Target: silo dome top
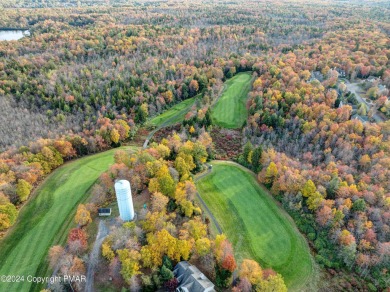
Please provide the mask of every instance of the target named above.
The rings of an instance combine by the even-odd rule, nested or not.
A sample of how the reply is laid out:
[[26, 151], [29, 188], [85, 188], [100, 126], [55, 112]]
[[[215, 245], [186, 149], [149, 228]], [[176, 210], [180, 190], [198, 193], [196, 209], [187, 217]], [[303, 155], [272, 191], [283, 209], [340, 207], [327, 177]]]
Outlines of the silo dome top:
[[130, 188], [130, 184], [129, 181], [125, 180], [119, 180], [115, 182], [115, 188], [118, 189]]

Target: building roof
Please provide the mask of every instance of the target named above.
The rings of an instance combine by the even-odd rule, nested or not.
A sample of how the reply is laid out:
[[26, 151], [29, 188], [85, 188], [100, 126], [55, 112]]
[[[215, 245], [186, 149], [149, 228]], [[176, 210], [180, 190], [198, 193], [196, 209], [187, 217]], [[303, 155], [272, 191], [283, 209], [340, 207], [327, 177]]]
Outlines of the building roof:
[[368, 122], [368, 118], [363, 116], [360, 116], [359, 114], [355, 114], [351, 116], [351, 119], [356, 119], [360, 120], [363, 124], [367, 122]]
[[180, 261], [175, 267], [173, 272], [175, 276], [178, 280], [179, 284], [177, 291], [203, 292], [215, 292], [214, 285], [197, 267], [190, 264], [186, 261]]
[[373, 76], [369, 76], [367, 79], [367, 81], [371, 82], [375, 81], [380, 80], [380, 78]]

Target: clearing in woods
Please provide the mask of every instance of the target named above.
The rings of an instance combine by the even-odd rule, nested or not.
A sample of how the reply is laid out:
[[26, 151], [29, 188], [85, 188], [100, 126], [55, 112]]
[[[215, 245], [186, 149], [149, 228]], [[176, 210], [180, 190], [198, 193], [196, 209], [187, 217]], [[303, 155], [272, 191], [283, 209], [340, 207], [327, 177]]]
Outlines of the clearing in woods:
[[247, 117], [246, 103], [249, 91], [251, 87], [252, 76], [250, 72], [242, 72], [244, 73], [239, 73], [224, 83], [225, 88], [222, 94], [219, 98], [212, 110], [211, 116], [214, 124], [218, 125], [222, 127], [227, 128], [234, 129], [242, 127]]
[[315, 282], [316, 275], [313, 261], [307, 242], [297, 229], [289, 215], [280, 207], [271, 195], [258, 184], [253, 174], [247, 170], [233, 163], [212, 161], [213, 167], [211, 173], [200, 178], [196, 183], [199, 193], [215, 217], [224, 232], [232, 243], [239, 263], [243, 258], [251, 258], [259, 262], [263, 268], [271, 267], [283, 276], [289, 291], [302, 291], [311, 287], [310, 283]]
[[153, 126], [162, 126], [164, 127], [176, 124], [182, 122], [185, 116], [188, 112], [194, 103], [197, 97], [196, 95], [195, 97], [188, 99], [185, 100], [175, 105], [171, 108], [163, 113], [153, 118], [149, 121], [146, 123]]
[[43, 277], [50, 276], [48, 267], [47, 254], [50, 247], [56, 244], [61, 244], [65, 241], [68, 230], [71, 226], [77, 205], [85, 200], [86, 194], [90, 188], [103, 172], [107, 170], [114, 161], [114, 152], [119, 149], [131, 149], [131, 147], [122, 147], [82, 158], [67, 163], [57, 169], [49, 175], [21, 210], [16, 224], [0, 242], [0, 275], [15, 275], [24, 276], [24, 281], [11, 283], [0, 282], [0, 291], [39, 291], [47, 285], [37, 285], [28, 281], [26, 276]]

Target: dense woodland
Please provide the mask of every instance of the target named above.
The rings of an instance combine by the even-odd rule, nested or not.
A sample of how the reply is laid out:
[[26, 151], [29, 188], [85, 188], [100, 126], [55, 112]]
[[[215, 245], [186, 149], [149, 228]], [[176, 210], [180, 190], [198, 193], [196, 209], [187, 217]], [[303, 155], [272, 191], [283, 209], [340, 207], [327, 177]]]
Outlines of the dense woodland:
[[[169, 6], [122, 8], [46, 9], [37, 10], [31, 9], [8, 10], [0, 15], [0, 27], [29, 27], [33, 37], [16, 42], [1, 42], [0, 47], [0, 94], [5, 96], [8, 104], [16, 109], [5, 113], [20, 116], [19, 123], [8, 125], [2, 123], [1, 131], [3, 136], [0, 147], [26, 144], [30, 138], [40, 137], [42, 133], [38, 128], [49, 128], [45, 136], [54, 137], [66, 130], [76, 132], [94, 129], [99, 115], [112, 119], [123, 113], [137, 122], [141, 122], [172, 104], [202, 91], [212, 90], [219, 86], [222, 79], [242, 70], [251, 70], [259, 55], [270, 59], [269, 51], [286, 52], [299, 48], [303, 42], [314, 43], [327, 33], [353, 29], [358, 34], [364, 27], [371, 37], [373, 31], [386, 44], [385, 34], [388, 30], [387, 15], [378, 7], [356, 7], [347, 5], [335, 8], [326, 4], [316, 6], [252, 3], [244, 7], [231, 5], [223, 8], [218, 6], [184, 7]], [[388, 58], [378, 52], [368, 52], [384, 68]], [[309, 59], [330, 58], [327, 54], [311, 55]], [[348, 61], [352, 64], [342, 64], [348, 67], [366, 60]], [[351, 39], [352, 45], [359, 49], [355, 39]], [[32, 120], [31, 127], [24, 120]], [[363, 19], [374, 19], [368, 23]], [[27, 108], [28, 114], [21, 114]], [[344, 48], [345, 58], [349, 58]], [[364, 52], [363, 47], [357, 54]]]
[[[351, 120], [351, 106], [334, 107], [339, 93], [336, 84], [338, 72], [329, 68], [339, 68], [345, 71], [347, 75], [379, 75], [388, 83], [388, 40], [385, 35], [372, 33], [364, 34], [355, 30], [346, 30], [341, 38], [335, 33], [329, 33], [318, 43], [283, 54], [277, 54], [268, 62], [264, 62], [259, 69], [260, 77], [255, 80], [248, 105], [250, 113], [247, 125], [244, 130], [245, 134], [253, 143], [267, 149], [260, 158], [262, 170], [259, 174], [259, 181], [265, 183], [297, 220], [299, 226], [313, 242], [318, 252], [316, 258], [321, 265], [331, 268], [338, 268], [342, 266], [359, 271], [363, 276], [372, 273], [380, 279], [385, 282], [389, 257], [389, 183], [390, 179], [389, 150], [389, 122], [376, 124], [362, 122], [356, 119]], [[318, 80], [308, 81], [311, 70], [321, 70], [326, 77], [321, 84]], [[331, 57], [332, 62], [324, 62], [321, 50], [325, 50]], [[249, 143], [246, 148], [247, 162], [251, 147]], [[370, 48], [364, 48], [364, 44], [369, 44]], [[361, 44], [358, 52], [356, 44]], [[359, 61], [354, 65], [351, 60]], [[387, 286], [383, 281], [381, 287]]]
[[[259, 178], [282, 203], [311, 243], [318, 263], [331, 271], [350, 271], [368, 280], [372, 288], [385, 289], [389, 284], [390, 247], [389, 146], [390, 122], [374, 123], [351, 119], [353, 108], [348, 104], [340, 105], [340, 101], [348, 98], [341, 72], [349, 80], [379, 77], [381, 84], [390, 88], [390, 6], [385, 2], [291, 2], [203, 3], [164, 2], [138, 3], [121, 8], [104, 6], [72, 8], [16, 9], [4, 8], [0, 14], [0, 27], [28, 27], [32, 35], [18, 41], [0, 42], [0, 150], [0, 230], [6, 230], [15, 222], [19, 206], [26, 201], [32, 190], [44, 177], [67, 160], [113, 147], [134, 137], [145, 121], [175, 104], [198, 94], [202, 97], [199, 105], [186, 115], [182, 132], [191, 137], [205, 137], [205, 130], [218, 131], [210, 125], [209, 110], [222, 89], [223, 82], [241, 71], [252, 71], [255, 77], [247, 104], [248, 118], [240, 139], [236, 139], [243, 150], [237, 160], [257, 173]], [[151, 148], [125, 164], [130, 169], [145, 167], [146, 161], [163, 158], [170, 167], [179, 158], [179, 146], [170, 141]], [[150, 193], [161, 192], [177, 204], [173, 189], [166, 194], [150, 181], [155, 181], [154, 172], [149, 169], [143, 178], [138, 171], [133, 185], [140, 192], [148, 185]], [[389, 90], [380, 92], [375, 85], [369, 90], [376, 109], [388, 117], [390, 113]], [[188, 199], [179, 209], [189, 220], [198, 211]], [[187, 171], [201, 168], [202, 160], [194, 158], [195, 166]], [[170, 235], [183, 241], [176, 231], [168, 229]], [[129, 255], [113, 253], [113, 258], [123, 259]], [[144, 231], [157, 237], [157, 230], [148, 230]], [[313, 78], [313, 72], [319, 72], [322, 78]], [[183, 222], [175, 222], [176, 228], [180, 229]], [[186, 214], [185, 208], [195, 208]], [[17, 4], [11, 1], [8, 8]], [[178, 173], [181, 166], [174, 166]]]

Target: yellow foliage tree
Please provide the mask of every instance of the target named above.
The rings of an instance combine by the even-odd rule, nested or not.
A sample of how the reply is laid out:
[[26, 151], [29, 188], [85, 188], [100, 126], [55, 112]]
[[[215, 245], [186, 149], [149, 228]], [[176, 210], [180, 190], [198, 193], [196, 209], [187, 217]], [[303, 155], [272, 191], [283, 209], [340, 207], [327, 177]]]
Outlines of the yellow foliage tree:
[[120, 138], [120, 135], [117, 129], [112, 129], [110, 133], [110, 138], [113, 143], [118, 143]]
[[19, 179], [18, 182], [16, 190], [16, 192], [19, 197], [20, 201], [25, 201], [29, 197], [32, 187], [27, 181], [23, 179]]
[[262, 81], [261, 78], [257, 78], [253, 83], [252, 87], [257, 90], [258, 89], [260, 89], [262, 85]]
[[360, 158], [359, 163], [362, 167], [368, 167], [370, 165], [371, 161], [370, 156], [366, 154], [364, 155]]
[[267, 184], [272, 184], [276, 178], [278, 174], [278, 172], [276, 164], [273, 162], [271, 162], [267, 168], [266, 171], [264, 181]]
[[176, 187], [175, 194], [175, 198], [176, 202], [180, 207], [183, 212], [184, 212], [185, 216], [190, 217], [194, 214], [194, 212], [198, 213], [202, 212], [199, 209], [195, 207], [193, 203], [189, 200], [188, 201], [187, 187], [187, 183], [185, 182], [179, 182]]
[[180, 205], [180, 206], [186, 217], [192, 217], [192, 216], [194, 213], [194, 207], [193, 203], [187, 200], [183, 200]]
[[147, 213], [146, 218], [146, 219], [142, 224], [143, 229], [147, 232], [153, 232], [166, 228], [169, 219], [174, 217], [176, 213], [173, 213], [169, 215], [167, 215], [165, 210], [160, 211], [162, 212], [151, 212]]
[[287, 288], [281, 275], [277, 274], [278, 275], [273, 275], [269, 276], [266, 280], [261, 281], [256, 287], [256, 292], [276, 292], [274, 291], [281, 292], [287, 292]]
[[165, 158], [169, 156], [170, 154], [170, 150], [167, 146], [163, 144], [159, 144], [155, 149], [156, 149], [159, 154], [159, 155], [161, 158]]
[[192, 165], [194, 166], [196, 165], [194, 164], [190, 165], [183, 159], [183, 155], [181, 156], [177, 156], [175, 160], [175, 168], [179, 173], [182, 179], [185, 180], [189, 178], [190, 172]]
[[262, 270], [260, 266], [256, 261], [248, 259], [244, 259], [240, 266], [239, 275], [240, 278], [247, 278], [252, 285], [254, 285], [259, 284], [262, 280], [263, 274]]
[[204, 237], [206, 237], [207, 233], [207, 228], [206, 224], [203, 223], [201, 217], [197, 216], [198, 217], [194, 217], [194, 219], [190, 220], [183, 224], [183, 226], [189, 233], [189, 239], [191, 239], [195, 240], [195, 241]]
[[180, 261], [181, 259], [188, 260], [192, 246], [188, 241], [184, 240], [180, 240], [172, 236], [166, 229], [162, 229], [155, 234], [151, 233], [147, 234], [147, 242], [149, 243], [141, 248], [141, 254], [144, 266], [154, 268], [161, 266], [163, 256], [166, 255], [173, 260]]
[[309, 209], [313, 211], [318, 209], [321, 205], [321, 204], [324, 200], [323, 196], [317, 191], [313, 193], [312, 193], [309, 197], [307, 201], [308, 207]]
[[111, 261], [115, 256], [114, 252], [113, 251], [110, 246], [110, 245], [108, 241], [104, 241], [102, 245], [102, 256], [108, 260]]
[[217, 235], [214, 241], [214, 250], [215, 256], [218, 262], [220, 262], [223, 257], [224, 253], [222, 249], [222, 246], [224, 242], [226, 239], [226, 235], [222, 234], [218, 234], [220, 235]]
[[197, 240], [196, 240], [195, 244], [195, 248], [198, 255], [200, 256], [204, 256], [206, 255], [210, 252], [211, 248], [211, 241], [207, 238], [201, 238]]
[[304, 197], [309, 197], [317, 191], [316, 187], [312, 180], [308, 180], [305, 184], [301, 192]]
[[1, 214], [0, 212], [0, 230], [4, 230], [10, 227], [11, 225], [10, 221], [9, 216], [5, 215], [7, 214]]
[[130, 284], [131, 278], [136, 275], [141, 274], [140, 270], [140, 266], [139, 262], [141, 258], [141, 254], [137, 251], [135, 250], [123, 249], [122, 249], [117, 251], [121, 265], [121, 274], [125, 281], [129, 284]]
[[84, 226], [92, 222], [91, 215], [90, 217], [90, 212], [86, 209], [85, 205], [81, 204], [80, 204], [77, 209], [77, 211], [75, 217], [75, 222], [80, 226]]
[[194, 126], [191, 126], [189, 130], [190, 135], [191, 134], [195, 133], [195, 129]]
[[149, 191], [153, 193], [154, 192], [160, 192], [165, 195], [172, 197], [174, 196], [175, 188], [175, 182], [169, 172], [168, 168], [164, 163], [156, 173], [155, 178], [152, 178], [149, 182]]
[[129, 137], [131, 127], [127, 124], [127, 122], [123, 120], [116, 120], [115, 123], [115, 128], [117, 129], [120, 136], [120, 140], [123, 140]]

